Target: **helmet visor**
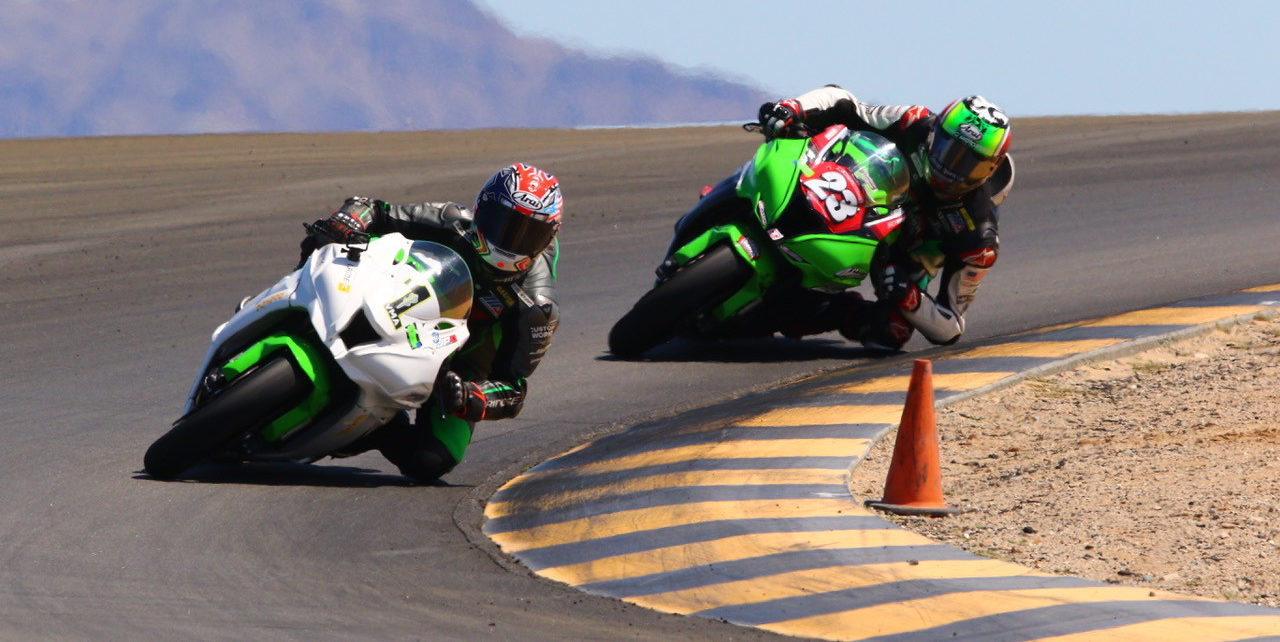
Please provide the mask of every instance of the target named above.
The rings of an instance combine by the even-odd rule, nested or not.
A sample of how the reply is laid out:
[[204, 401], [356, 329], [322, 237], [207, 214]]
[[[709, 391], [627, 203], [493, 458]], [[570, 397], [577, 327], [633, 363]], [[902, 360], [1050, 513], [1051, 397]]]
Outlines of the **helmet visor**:
[[980, 185], [995, 171], [1000, 159], [984, 157], [967, 145], [946, 133], [934, 130], [930, 140], [929, 155], [931, 180], [936, 187], [942, 187], [950, 193], [967, 191]]
[[546, 249], [554, 237], [558, 227], [555, 222], [538, 220], [491, 199], [478, 203], [474, 218], [475, 225], [486, 243], [514, 255], [532, 257]]

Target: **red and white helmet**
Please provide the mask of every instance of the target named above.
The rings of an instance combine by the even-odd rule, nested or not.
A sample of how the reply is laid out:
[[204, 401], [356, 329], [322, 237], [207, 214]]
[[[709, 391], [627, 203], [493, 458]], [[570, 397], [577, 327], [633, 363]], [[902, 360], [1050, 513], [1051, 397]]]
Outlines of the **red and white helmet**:
[[528, 270], [535, 258], [551, 244], [560, 226], [563, 200], [558, 181], [555, 177], [530, 165], [515, 163], [494, 173], [477, 194], [474, 212], [475, 247], [495, 277], [514, 278]]

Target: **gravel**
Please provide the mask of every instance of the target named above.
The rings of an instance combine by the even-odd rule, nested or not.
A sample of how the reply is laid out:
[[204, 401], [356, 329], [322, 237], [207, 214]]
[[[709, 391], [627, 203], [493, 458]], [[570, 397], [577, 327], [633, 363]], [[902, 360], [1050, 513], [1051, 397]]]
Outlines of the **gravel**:
[[[1013, 562], [1041, 571], [1105, 582], [1280, 607], [1280, 420], [1280, 320], [1261, 317], [1113, 361], [1093, 363], [939, 409], [937, 415], [943, 492], [947, 504], [965, 511], [947, 518], [886, 516], [910, 530], [980, 555]], [[880, 499], [892, 452], [893, 434], [880, 441], [850, 479], [855, 499]]]

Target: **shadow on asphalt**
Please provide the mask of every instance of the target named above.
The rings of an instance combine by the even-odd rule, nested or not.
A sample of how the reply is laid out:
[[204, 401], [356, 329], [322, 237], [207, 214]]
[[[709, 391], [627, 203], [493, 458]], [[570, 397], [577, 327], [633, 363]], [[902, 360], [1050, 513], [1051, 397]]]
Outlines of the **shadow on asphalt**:
[[[434, 486], [447, 487], [456, 485], [440, 480], [426, 485], [397, 474], [389, 474], [378, 470], [360, 467], [287, 463], [254, 463], [209, 463], [196, 466], [171, 483], [239, 484], [244, 485], [353, 488]], [[159, 481], [140, 469], [133, 479]]]
[[812, 338], [799, 340], [776, 337], [711, 340], [694, 340], [679, 338], [652, 349], [639, 359], [623, 359], [606, 352], [595, 358], [598, 361], [677, 362], [768, 363], [798, 362], [831, 359], [878, 359], [902, 353], [870, 350], [841, 339]]

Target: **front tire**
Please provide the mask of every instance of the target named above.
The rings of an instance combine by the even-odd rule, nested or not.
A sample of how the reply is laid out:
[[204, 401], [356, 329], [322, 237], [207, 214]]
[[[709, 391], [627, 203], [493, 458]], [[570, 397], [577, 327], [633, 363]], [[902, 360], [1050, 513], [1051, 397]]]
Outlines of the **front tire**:
[[659, 284], [639, 299], [630, 311], [615, 323], [608, 337], [609, 350], [620, 358], [634, 358], [672, 338], [682, 323], [720, 302], [743, 286], [753, 273], [752, 268], [741, 260], [733, 249], [726, 245], [717, 245], [701, 257], [681, 268], [669, 279]]
[[231, 382], [228, 387], [176, 422], [170, 430], [150, 446], [144, 456], [144, 469], [153, 477], [159, 479], [173, 479], [203, 460], [222, 451], [238, 437], [265, 424], [298, 402], [310, 389], [310, 380], [297, 371], [289, 359], [279, 355], [259, 367]]

